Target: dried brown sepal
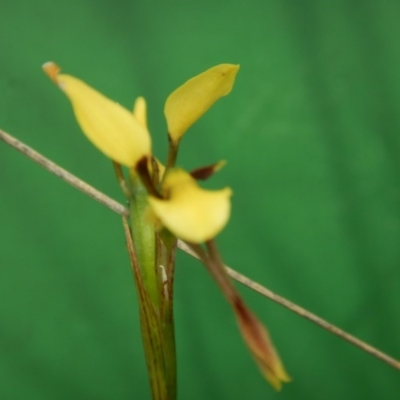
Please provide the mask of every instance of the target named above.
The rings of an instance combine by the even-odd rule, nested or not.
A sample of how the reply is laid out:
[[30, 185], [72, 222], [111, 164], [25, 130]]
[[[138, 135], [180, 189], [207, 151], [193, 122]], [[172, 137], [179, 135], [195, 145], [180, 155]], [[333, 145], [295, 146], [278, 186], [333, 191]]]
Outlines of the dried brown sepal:
[[227, 161], [223, 160], [216, 163], [202, 167], [197, 168], [191, 171], [190, 174], [194, 179], [199, 180], [205, 180], [207, 179], [226, 165], [226, 162]]
[[266, 329], [259, 321], [256, 317], [245, 305], [241, 299], [237, 297], [233, 304], [233, 306], [239, 327], [243, 337], [258, 365], [262, 373], [274, 389], [278, 391], [281, 390], [282, 382], [289, 382], [291, 379], [285, 370], [278, 354], [273, 345], [269, 335]]
[[209, 241], [206, 243], [209, 254], [208, 256], [200, 246], [191, 244], [189, 246], [201, 260], [207, 268], [220, 287], [225, 297], [231, 305], [235, 315], [243, 338], [260, 369], [263, 375], [275, 390], [279, 391], [282, 386], [282, 382], [288, 382], [291, 380], [285, 370], [278, 354], [274, 347], [266, 329], [252, 312], [247, 308], [239, 294], [230, 280], [218, 252], [214, 241]]

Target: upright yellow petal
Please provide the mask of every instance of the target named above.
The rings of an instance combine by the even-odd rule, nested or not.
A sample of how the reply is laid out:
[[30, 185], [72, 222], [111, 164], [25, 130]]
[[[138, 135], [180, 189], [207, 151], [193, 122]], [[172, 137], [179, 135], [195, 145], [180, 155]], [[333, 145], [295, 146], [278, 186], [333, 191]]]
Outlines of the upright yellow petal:
[[141, 125], [147, 129], [147, 105], [145, 99], [142, 97], [138, 97], [135, 101], [133, 110], [133, 114], [136, 119]]
[[111, 159], [121, 164], [131, 167], [135, 166], [140, 159], [151, 154], [151, 140], [147, 128], [137, 121], [133, 114], [117, 103], [109, 99], [86, 84], [82, 81], [74, 77], [62, 74], [58, 74], [59, 69], [54, 63], [50, 62], [43, 65], [43, 69], [49, 76], [63, 91], [71, 101], [76, 118], [82, 130], [91, 142], [101, 151]]
[[195, 243], [202, 243], [216, 236], [224, 227], [228, 221], [230, 214], [230, 203], [231, 189], [227, 188], [216, 191], [205, 190], [199, 187], [194, 179], [186, 172], [180, 169], [176, 169], [169, 172], [166, 178], [163, 186], [163, 190], [168, 198], [164, 200], [149, 196], [148, 200], [152, 211], [165, 227], [169, 229], [174, 235], [184, 240]]
[[239, 65], [225, 64], [221, 64], [211, 68], [189, 80], [173, 92], [167, 99], [164, 110], [167, 122], [169, 134], [173, 141], [177, 142], [191, 125], [205, 113], [219, 98], [228, 94], [232, 89], [236, 75], [239, 69]]

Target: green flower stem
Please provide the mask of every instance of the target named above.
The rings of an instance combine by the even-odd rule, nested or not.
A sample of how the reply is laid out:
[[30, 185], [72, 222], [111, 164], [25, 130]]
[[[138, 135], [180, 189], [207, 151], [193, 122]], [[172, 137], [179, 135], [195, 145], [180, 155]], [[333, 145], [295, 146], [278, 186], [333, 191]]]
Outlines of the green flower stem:
[[145, 215], [147, 208], [147, 191], [138, 178], [136, 176], [131, 177], [133, 192], [133, 196], [130, 202], [130, 207], [131, 229], [133, 242], [144, 285], [149, 295], [154, 308], [160, 310], [160, 300], [159, 291], [158, 272], [156, 266], [156, 240], [154, 228], [154, 224], [148, 222]]
[[177, 394], [177, 380], [176, 373], [177, 369], [176, 360], [175, 332], [174, 327], [173, 302], [173, 288], [176, 244], [176, 238], [166, 230], [162, 230], [157, 236], [157, 265], [159, 265], [160, 280], [162, 283], [162, 291], [161, 289], [162, 301], [161, 320], [164, 339], [164, 351], [168, 393], [170, 399], [175, 399]]
[[175, 397], [170, 396], [166, 370], [164, 348], [165, 348], [162, 330], [162, 326], [160, 326], [159, 316], [152, 307], [151, 303], [147, 297], [146, 299], [146, 294], [142, 292], [142, 297], [140, 297], [140, 316], [142, 337], [148, 369], [153, 400], [175, 400]]
[[128, 250], [132, 266], [133, 273], [139, 299], [140, 315], [142, 337], [145, 353], [149, 376], [152, 395], [152, 400], [176, 400], [169, 396], [168, 393], [166, 378], [163, 346], [163, 338], [159, 315], [156, 311], [153, 305], [146, 287], [143, 282], [142, 275], [135, 250], [132, 235], [127, 220], [123, 218], [124, 229], [127, 241]]
[[162, 329], [164, 337], [164, 356], [166, 376], [167, 387], [168, 395], [168, 399], [175, 400], [177, 396], [177, 370], [176, 355], [175, 334], [173, 314], [173, 303], [172, 299], [166, 302], [164, 309], [162, 324]]
[[154, 400], [164, 399], [176, 400], [176, 356], [173, 311], [173, 275], [175, 259], [176, 239], [169, 234], [155, 234], [154, 225], [146, 219], [147, 203], [147, 190], [138, 177], [134, 175], [131, 179], [132, 185], [132, 198], [130, 202], [130, 210], [132, 241], [132, 247], [136, 256], [137, 269], [135, 273], [139, 295], [141, 324], [142, 334], [153, 397]]

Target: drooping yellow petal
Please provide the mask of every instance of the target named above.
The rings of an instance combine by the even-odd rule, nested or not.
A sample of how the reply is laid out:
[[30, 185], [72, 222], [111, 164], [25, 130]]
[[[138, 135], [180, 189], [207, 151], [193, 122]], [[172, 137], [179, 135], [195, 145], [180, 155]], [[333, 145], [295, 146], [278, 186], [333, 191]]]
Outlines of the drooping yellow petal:
[[86, 84], [82, 81], [74, 77], [63, 74], [59, 74], [59, 68], [54, 63], [50, 62], [43, 65], [43, 69], [56, 84], [60, 87], [70, 100], [72, 104], [76, 118], [82, 130], [91, 142], [106, 155], [113, 160], [128, 167], [133, 167], [142, 157], [151, 155], [151, 140], [147, 128], [137, 121], [133, 114], [117, 103], [109, 99]]
[[230, 215], [230, 203], [231, 189], [227, 188], [216, 191], [205, 190], [199, 187], [194, 179], [187, 173], [180, 169], [176, 169], [169, 172], [163, 185], [163, 190], [168, 199], [164, 200], [149, 196], [148, 201], [153, 212], [163, 225], [167, 228], [177, 237], [190, 242], [199, 243], [209, 240], [217, 235], [225, 227]]
[[189, 80], [173, 92], [167, 99], [164, 110], [168, 127], [168, 133], [174, 142], [178, 142], [187, 129], [209, 109], [219, 98], [228, 94], [232, 88], [240, 65], [225, 64], [221, 64], [211, 68]]

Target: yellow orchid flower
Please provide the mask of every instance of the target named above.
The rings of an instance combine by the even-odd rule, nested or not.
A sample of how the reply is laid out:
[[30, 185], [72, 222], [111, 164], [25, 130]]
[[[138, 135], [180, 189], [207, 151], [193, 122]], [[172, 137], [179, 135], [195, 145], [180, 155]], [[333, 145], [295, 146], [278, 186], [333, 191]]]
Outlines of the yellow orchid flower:
[[[142, 333], [150, 375], [159, 378], [151, 380], [153, 393], [169, 393], [174, 397], [176, 383], [174, 371], [159, 371], [160, 366], [169, 366], [171, 370], [175, 369], [175, 345], [173, 340], [172, 289], [167, 286], [173, 283], [176, 238], [183, 239], [207, 267], [233, 308], [242, 336], [265, 377], [276, 390], [281, 390], [282, 383], [290, 380], [266, 329], [246, 306], [232, 284], [212, 239], [224, 228], [230, 217], [232, 190], [227, 187], [220, 190], [204, 190], [197, 184], [196, 179], [206, 179], [224, 165], [224, 161], [193, 170], [190, 174], [179, 168], [174, 168], [180, 140], [190, 126], [198, 119], [220, 98], [228, 94], [232, 89], [239, 66], [230, 64], [221, 64], [211, 68], [189, 80], [174, 91], [166, 100], [164, 111], [168, 127], [169, 151], [165, 168], [151, 153], [151, 140], [147, 125], [147, 108], [145, 98], [137, 97], [132, 113], [75, 77], [59, 73], [60, 69], [56, 64], [50, 62], [43, 65], [43, 69], [68, 97], [71, 102], [78, 123], [89, 140], [113, 161], [124, 192], [129, 200], [131, 225], [126, 227], [127, 241], [140, 297], [141, 315], [145, 315]], [[122, 169], [119, 163], [130, 168], [130, 185], [126, 184]], [[156, 232], [157, 225], [167, 228], [172, 234], [166, 231]], [[161, 276], [156, 272], [162, 267]], [[207, 248], [208, 254], [202, 249]], [[198, 245], [205, 242], [205, 246]]]
[[133, 114], [117, 103], [109, 99], [80, 80], [69, 75], [59, 74], [59, 67], [51, 61], [43, 65], [43, 69], [51, 79], [55, 82], [71, 101], [76, 118], [82, 130], [91, 142], [97, 147], [106, 155], [113, 160], [125, 166], [132, 167], [141, 159], [151, 155], [151, 140], [147, 127], [137, 120]]
[[[54, 62], [48, 62], [43, 65], [44, 72], [55, 82], [71, 101], [77, 120], [83, 131], [96, 147], [117, 163], [130, 167], [133, 174], [139, 162], [145, 158], [150, 161], [151, 151], [151, 141], [147, 126], [146, 107], [145, 99], [140, 96], [136, 99], [132, 113], [73, 76], [59, 73], [60, 69]], [[173, 233], [180, 238], [197, 243], [211, 239], [223, 228], [229, 219], [231, 190], [227, 188], [219, 191], [210, 191], [201, 189], [190, 175], [181, 170], [176, 170], [170, 173], [162, 188], [170, 195], [166, 200], [149, 196], [149, 203], [158, 219]], [[192, 78], [173, 92], [166, 101], [165, 110], [170, 136], [177, 143], [190, 125], [202, 115], [217, 100], [231, 91], [239, 66], [230, 64], [220, 64]], [[160, 177], [164, 174], [165, 167], [156, 159]], [[145, 163], [147, 169], [152, 170], [151, 163]]]
[[175, 169], [170, 171], [167, 175], [163, 185], [163, 192], [166, 196], [166, 199], [159, 199], [150, 195], [148, 201], [153, 212], [163, 225], [171, 231], [176, 236], [184, 240], [195, 243], [200, 243], [211, 239], [217, 235], [225, 226], [230, 216], [230, 197], [232, 193], [231, 188], [226, 188], [216, 191], [205, 190], [199, 187], [193, 177], [182, 169]]

